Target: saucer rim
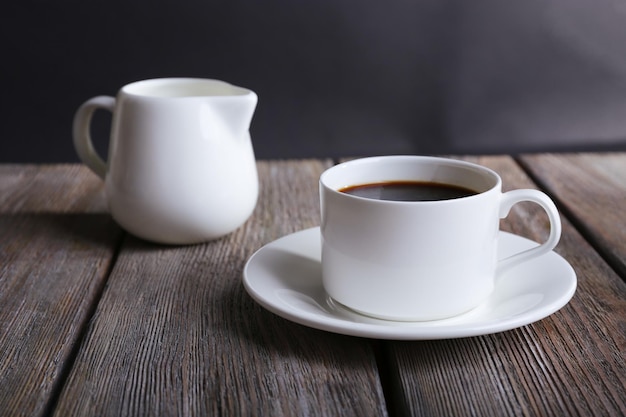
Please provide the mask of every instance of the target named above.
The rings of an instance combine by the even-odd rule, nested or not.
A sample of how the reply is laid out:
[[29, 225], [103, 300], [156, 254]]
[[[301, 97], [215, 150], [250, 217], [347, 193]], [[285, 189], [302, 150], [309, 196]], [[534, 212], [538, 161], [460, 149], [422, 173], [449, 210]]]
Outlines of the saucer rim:
[[[320, 234], [320, 227], [312, 227], [282, 236], [266, 244], [257, 250], [248, 258], [243, 269], [243, 284], [246, 291], [253, 300], [267, 310], [287, 320], [315, 329], [351, 336], [388, 340], [441, 340], [486, 335], [510, 330], [534, 323], [551, 315], [566, 305], [574, 296], [577, 286], [577, 279], [575, 271], [568, 261], [552, 250], [543, 256], [552, 256], [563, 270], [562, 274], [567, 274], [567, 282], [562, 285], [560, 296], [548, 305], [540, 304], [514, 317], [510, 317], [497, 322], [490, 321], [449, 324], [451, 320], [461, 318], [475, 310], [449, 319], [421, 322], [401, 322], [363, 317], [374, 322], [355, 322], [337, 315], [328, 316], [288, 307], [284, 304], [279, 305], [254, 287], [255, 280], [249, 270], [267, 249], [280, 245], [289, 239], [313, 239]], [[536, 245], [534, 241], [512, 233], [499, 231], [499, 235], [504, 235]]]

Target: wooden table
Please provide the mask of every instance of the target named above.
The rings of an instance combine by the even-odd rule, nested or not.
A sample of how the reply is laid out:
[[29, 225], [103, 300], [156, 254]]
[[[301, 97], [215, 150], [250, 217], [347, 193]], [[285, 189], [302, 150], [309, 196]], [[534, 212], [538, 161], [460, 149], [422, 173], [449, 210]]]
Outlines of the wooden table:
[[[571, 263], [578, 276], [578, 290], [570, 303], [556, 313], [536, 323], [501, 333], [461, 339], [403, 342], [376, 340], [330, 333], [295, 324], [265, 310], [251, 299], [242, 286], [242, 267], [254, 251], [277, 238], [319, 224], [318, 176], [333, 160], [259, 161], [261, 195], [254, 215], [244, 226], [224, 239], [198, 245], [181, 247], [160, 246], [142, 241], [122, 231], [107, 214], [101, 181], [81, 165], [0, 165], [0, 416], [244, 415], [415, 416], [593, 416], [626, 415], [626, 154], [548, 154], [465, 158], [491, 167], [502, 175], [506, 189], [537, 186], [552, 196], [561, 210], [565, 230], [556, 251]], [[519, 204], [501, 228], [538, 240], [546, 237], [544, 214], [532, 204]]]

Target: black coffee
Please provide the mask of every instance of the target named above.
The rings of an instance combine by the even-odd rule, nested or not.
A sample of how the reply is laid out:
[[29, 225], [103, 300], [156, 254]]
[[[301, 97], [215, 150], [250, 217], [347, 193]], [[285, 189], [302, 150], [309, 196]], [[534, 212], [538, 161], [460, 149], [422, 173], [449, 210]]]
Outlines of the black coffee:
[[478, 194], [476, 191], [462, 187], [454, 185], [430, 182], [402, 181], [388, 181], [390, 182], [374, 183], [344, 187], [338, 191], [361, 197], [381, 200], [404, 201], [430, 201], [454, 199]]

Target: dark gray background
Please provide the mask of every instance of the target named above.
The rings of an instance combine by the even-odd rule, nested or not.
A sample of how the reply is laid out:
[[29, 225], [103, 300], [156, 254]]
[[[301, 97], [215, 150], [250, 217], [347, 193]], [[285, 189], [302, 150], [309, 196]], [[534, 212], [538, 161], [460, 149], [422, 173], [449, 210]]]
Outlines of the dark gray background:
[[[144, 0], [12, 0], [0, 13], [2, 48], [2, 100], [0, 132], [0, 162], [40, 162], [77, 161], [71, 142], [71, 125], [74, 111], [85, 100], [98, 94], [114, 95], [123, 84], [151, 77], [190, 76], [222, 79], [254, 90], [260, 97], [251, 130], [257, 158], [308, 157], [402, 153], [493, 152], [626, 149], [626, 3], [622, 0], [317, 0], [168, 0], [164, 1]], [[99, 111], [94, 129], [99, 148], [105, 151], [110, 117]]]

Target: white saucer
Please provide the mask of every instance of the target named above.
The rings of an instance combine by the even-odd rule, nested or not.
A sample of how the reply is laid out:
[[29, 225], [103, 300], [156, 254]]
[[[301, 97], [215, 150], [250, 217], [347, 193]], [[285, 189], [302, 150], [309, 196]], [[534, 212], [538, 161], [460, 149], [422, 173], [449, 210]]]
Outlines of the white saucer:
[[[321, 248], [319, 228], [311, 228], [281, 238], [259, 249], [246, 263], [243, 273], [244, 286], [251, 297], [268, 310], [284, 318], [309, 327], [342, 334], [381, 339], [406, 340], [446, 339], [482, 335], [509, 330], [535, 322], [548, 316], [567, 304], [574, 294], [577, 282], [574, 270], [565, 259], [553, 252], [511, 268], [498, 277], [495, 290], [484, 304], [469, 312], [449, 319], [421, 322], [398, 322], [381, 320], [360, 315], [334, 302], [325, 292], [322, 285], [320, 256]], [[505, 232], [499, 232], [499, 256], [503, 257], [538, 244], [527, 239]]]

